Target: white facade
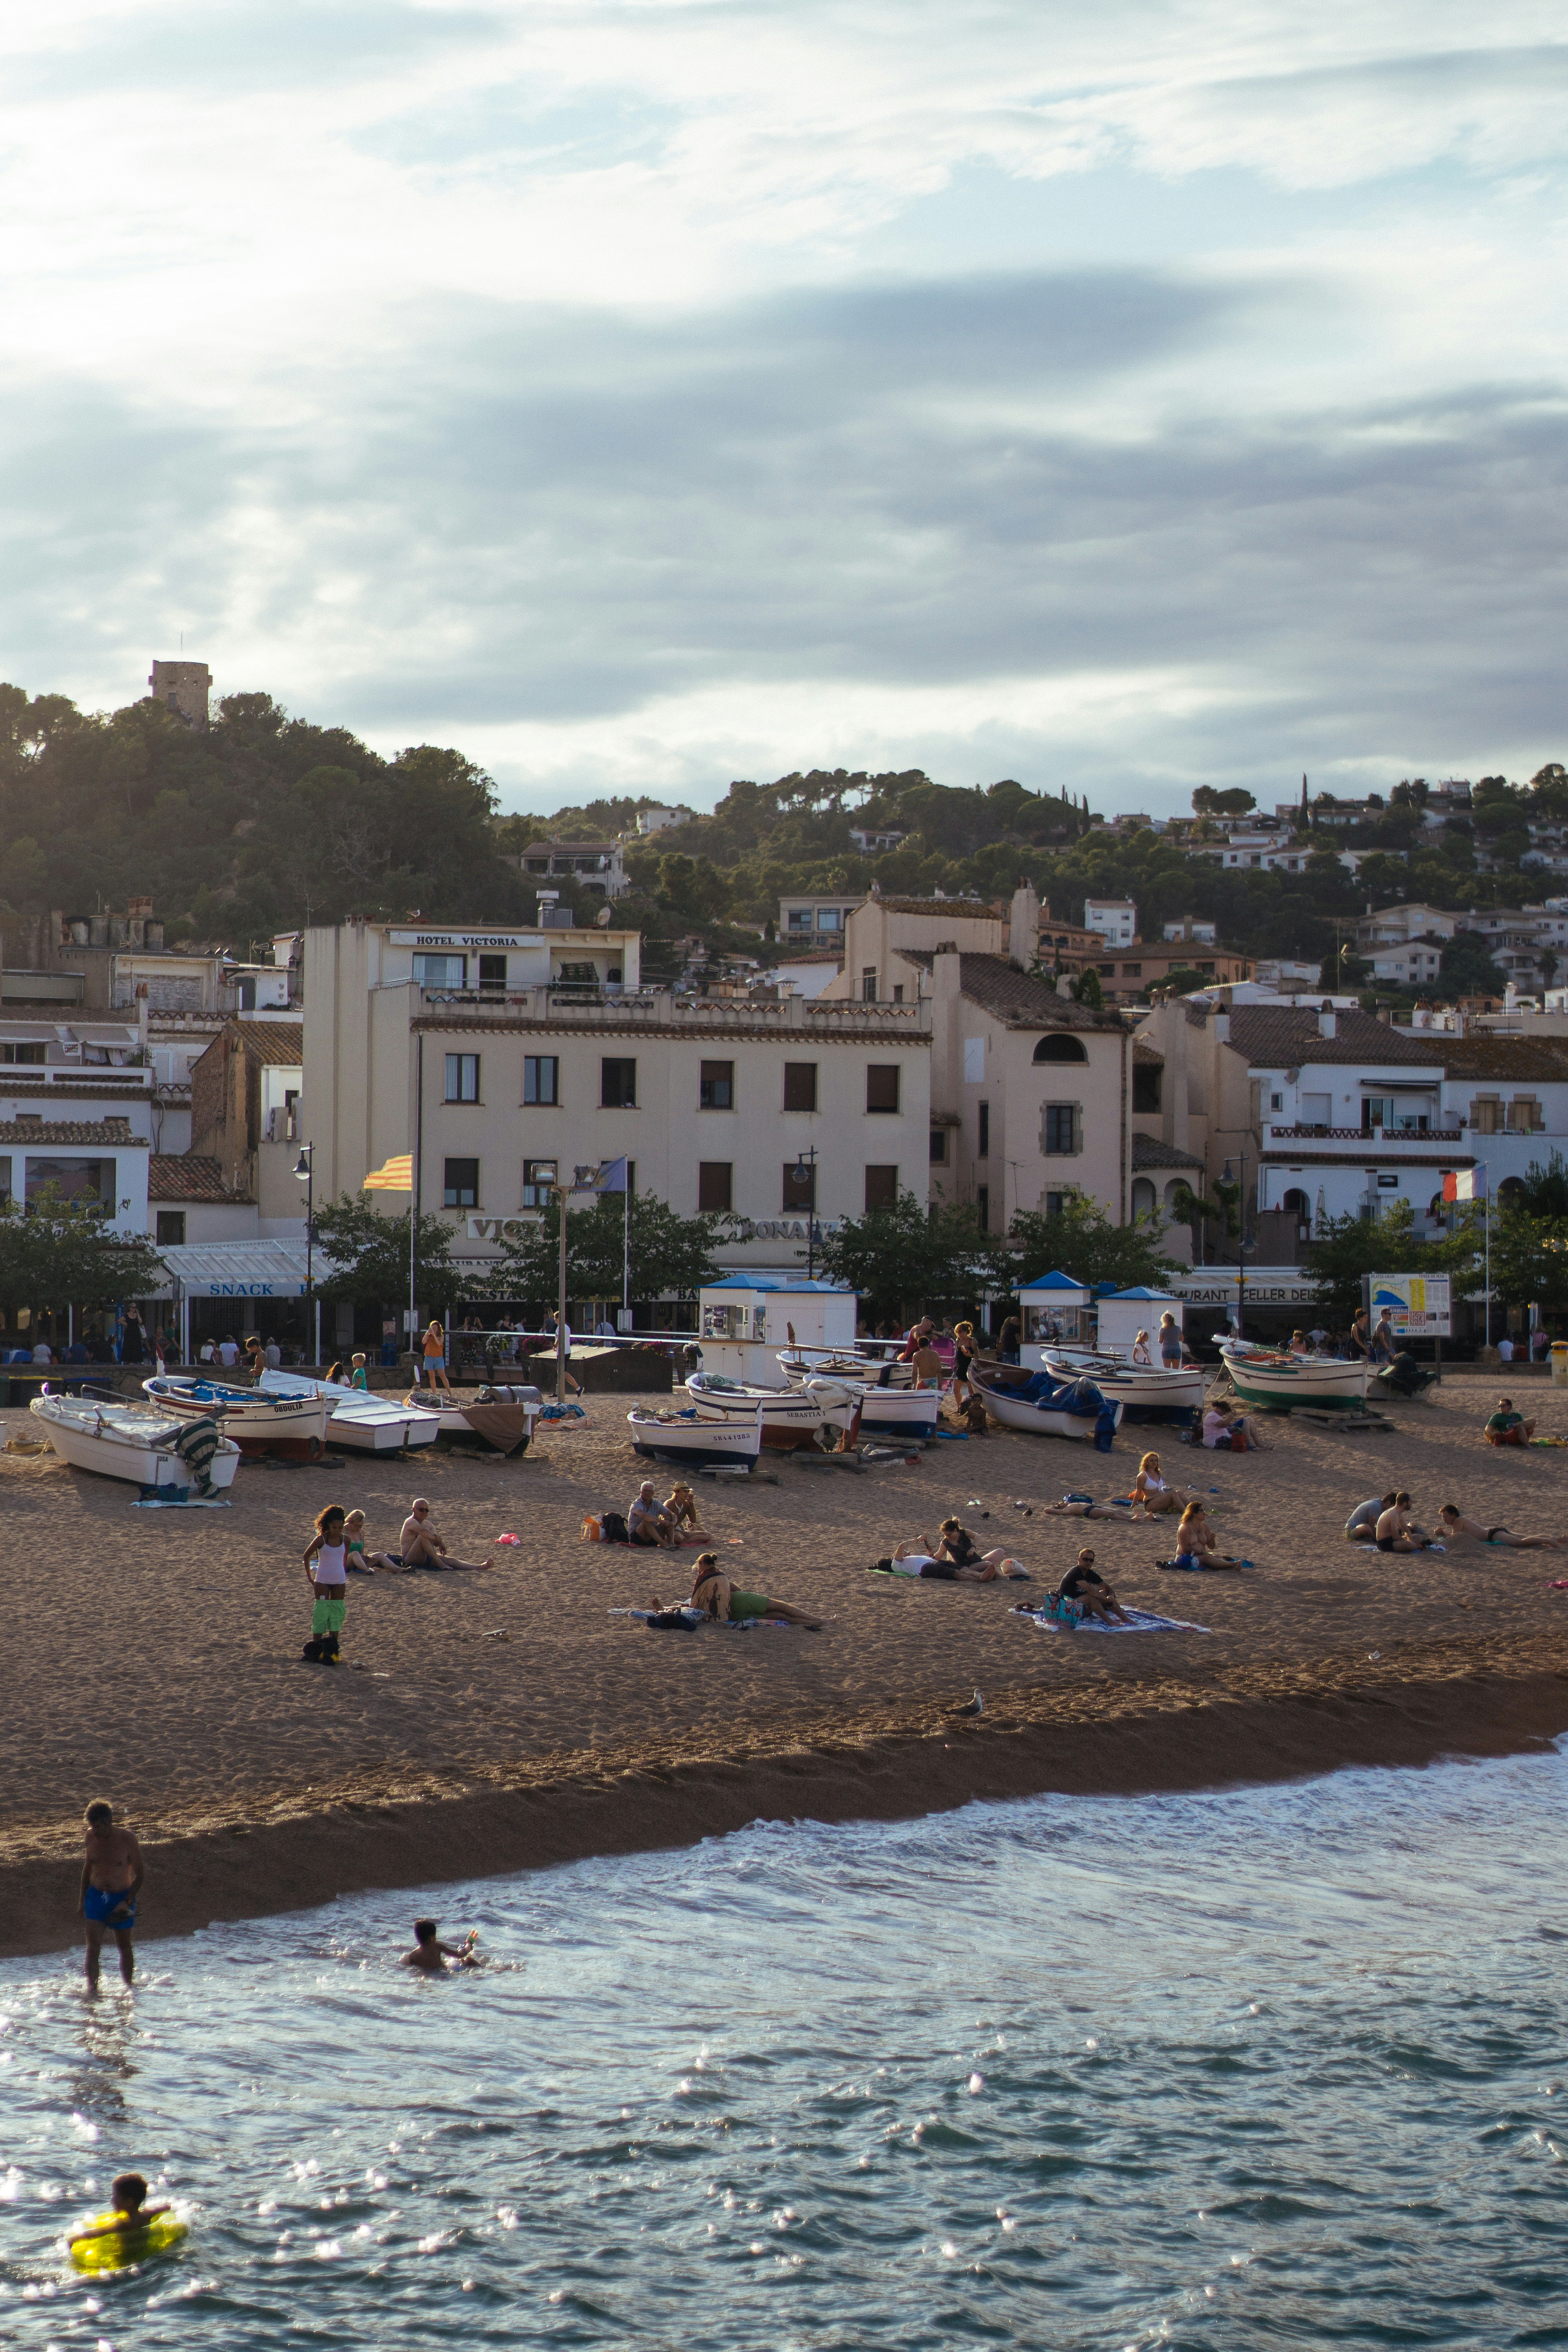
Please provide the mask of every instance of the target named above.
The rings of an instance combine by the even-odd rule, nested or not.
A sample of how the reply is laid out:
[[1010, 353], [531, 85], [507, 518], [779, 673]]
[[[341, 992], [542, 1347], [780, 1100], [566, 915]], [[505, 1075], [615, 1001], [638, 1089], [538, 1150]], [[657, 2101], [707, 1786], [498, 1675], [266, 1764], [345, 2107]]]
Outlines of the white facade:
[[858, 890], [827, 896], [796, 896], [780, 898], [777, 930], [780, 944], [832, 944], [836, 949], [842, 944], [846, 924], [860, 896]]
[[1110, 947], [1129, 947], [1137, 936], [1137, 909], [1134, 902], [1100, 898], [1087, 898], [1084, 907], [1084, 929], [1100, 934]]
[[625, 868], [623, 845], [618, 841], [552, 841], [531, 843], [519, 857], [521, 870], [529, 878], [541, 884], [574, 882], [579, 889], [612, 901], [625, 895], [629, 887]]
[[693, 812], [682, 807], [657, 806], [639, 810], [637, 819], [637, 833], [645, 837], [662, 831], [679, 827], [690, 821]]

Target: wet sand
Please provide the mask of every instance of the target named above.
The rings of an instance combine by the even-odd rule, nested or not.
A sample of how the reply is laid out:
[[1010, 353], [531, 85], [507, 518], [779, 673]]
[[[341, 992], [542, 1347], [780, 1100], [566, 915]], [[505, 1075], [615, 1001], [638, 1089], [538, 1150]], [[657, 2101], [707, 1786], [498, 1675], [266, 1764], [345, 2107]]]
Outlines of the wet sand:
[[[1405, 1485], [1426, 1523], [1450, 1497], [1480, 1520], [1545, 1532], [1561, 1519], [1566, 1459], [1554, 1450], [1495, 1453], [1479, 1436], [1491, 1389], [1467, 1379], [1432, 1403], [1399, 1405], [1388, 1433], [1268, 1421], [1269, 1452], [1240, 1457], [1163, 1445], [1167, 1475], [1206, 1488], [1222, 1545], [1258, 1562], [1237, 1577], [1160, 1573], [1174, 1527], [1044, 1519], [1037, 1507], [1068, 1486], [1125, 1492], [1140, 1446], [1127, 1432], [1112, 1455], [1011, 1433], [938, 1445], [916, 1468], [777, 1465], [777, 1485], [696, 1482], [707, 1525], [737, 1579], [822, 1612], [826, 1628], [656, 1633], [610, 1611], [689, 1588], [694, 1552], [652, 1555], [579, 1540], [584, 1509], [628, 1503], [640, 1475], [619, 1399], [593, 1400], [590, 1423], [550, 1430], [522, 1461], [426, 1452], [405, 1464], [349, 1455], [342, 1471], [246, 1464], [227, 1511], [138, 1511], [132, 1488], [41, 1460], [0, 1456], [11, 1600], [0, 1758], [0, 1951], [44, 1951], [72, 1940], [81, 1809], [98, 1795], [123, 1809], [149, 1856], [140, 1929], [150, 1936], [388, 1888], [687, 1842], [758, 1817], [897, 1817], [985, 1796], [1054, 1790], [1134, 1792], [1519, 1749], [1568, 1729], [1568, 1593], [1550, 1591], [1568, 1556], [1467, 1546], [1447, 1555], [1382, 1556], [1344, 1542], [1342, 1518], [1365, 1496]], [[310, 1600], [299, 1557], [323, 1501], [364, 1507], [371, 1543], [392, 1546], [412, 1495], [425, 1493], [453, 1550], [498, 1563], [489, 1574], [353, 1579], [342, 1668], [301, 1662]], [[1008, 1604], [1052, 1584], [1087, 1539], [1125, 1600], [1211, 1630], [1117, 1637], [1043, 1633], [1010, 1616]], [[1033, 1586], [951, 1586], [871, 1576], [868, 1563], [952, 1509], [1031, 1569]], [[1568, 1396], [1532, 1383], [1542, 1433], [1568, 1436]], [[978, 1722], [944, 1714], [979, 1685], [986, 1702]], [[0, 1439], [37, 1427], [16, 1411], [0, 1415]]]

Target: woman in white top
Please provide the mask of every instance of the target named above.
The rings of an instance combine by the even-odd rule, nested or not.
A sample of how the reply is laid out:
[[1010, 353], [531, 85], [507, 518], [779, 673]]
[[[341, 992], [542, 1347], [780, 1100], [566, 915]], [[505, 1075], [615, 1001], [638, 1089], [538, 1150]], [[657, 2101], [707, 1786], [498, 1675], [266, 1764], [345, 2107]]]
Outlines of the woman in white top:
[[1129, 1498], [1134, 1505], [1142, 1505], [1145, 1516], [1159, 1516], [1184, 1509], [1194, 1497], [1188, 1490], [1168, 1483], [1163, 1475], [1159, 1454], [1151, 1452], [1142, 1456]]
[[313, 1538], [301, 1557], [317, 1599], [342, 1600], [346, 1590], [347, 1555], [344, 1507], [330, 1504], [318, 1514]]
[[1152, 1363], [1148, 1330], [1141, 1329], [1136, 1333], [1131, 1358], [1132, 1363], [1136, 1366], [1149, 1367]]

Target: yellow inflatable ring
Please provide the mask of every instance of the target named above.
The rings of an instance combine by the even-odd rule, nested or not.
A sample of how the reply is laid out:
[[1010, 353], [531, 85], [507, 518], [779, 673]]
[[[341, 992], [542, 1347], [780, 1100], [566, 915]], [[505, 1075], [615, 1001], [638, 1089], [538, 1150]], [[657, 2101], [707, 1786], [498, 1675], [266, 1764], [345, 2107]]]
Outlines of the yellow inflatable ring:
[[84, 2272], [107, 2272], [130, 2267], [152, 2256], [173, 2251], [188, 2234], [188, 2224], [169, 2211], [149, 2221], [117, 2228], [109, 2228], [118, 2218], [112, 2210], [97, 2215], [86, 2227], [105, 2231], [72, 2243], [69, 2250], [73, 2265]]

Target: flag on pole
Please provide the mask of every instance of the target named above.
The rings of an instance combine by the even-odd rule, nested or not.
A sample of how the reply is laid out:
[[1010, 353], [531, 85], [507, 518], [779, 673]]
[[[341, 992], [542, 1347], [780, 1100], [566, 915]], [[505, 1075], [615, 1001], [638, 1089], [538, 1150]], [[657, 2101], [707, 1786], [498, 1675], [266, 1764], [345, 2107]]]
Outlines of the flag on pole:
[[1442, 1198], [1446, 1203], [1485, 1201], [1488, 1196], [1486, 1167], [1481, 1165], [1469, 1170], [1445, 1172], [1442, 1179]]
[[628, 1190], [628, 1160], [624, 1156], [600, 1165], [597, 1178], [597, 1189], [603, 1192], [616, 1192], [626, 1193]]
[[413, 1192], [413, 1154], [409, 1153], [389, 1158], [382, 1168], [368, 1174], [363, 1181], [363, 1190]]

